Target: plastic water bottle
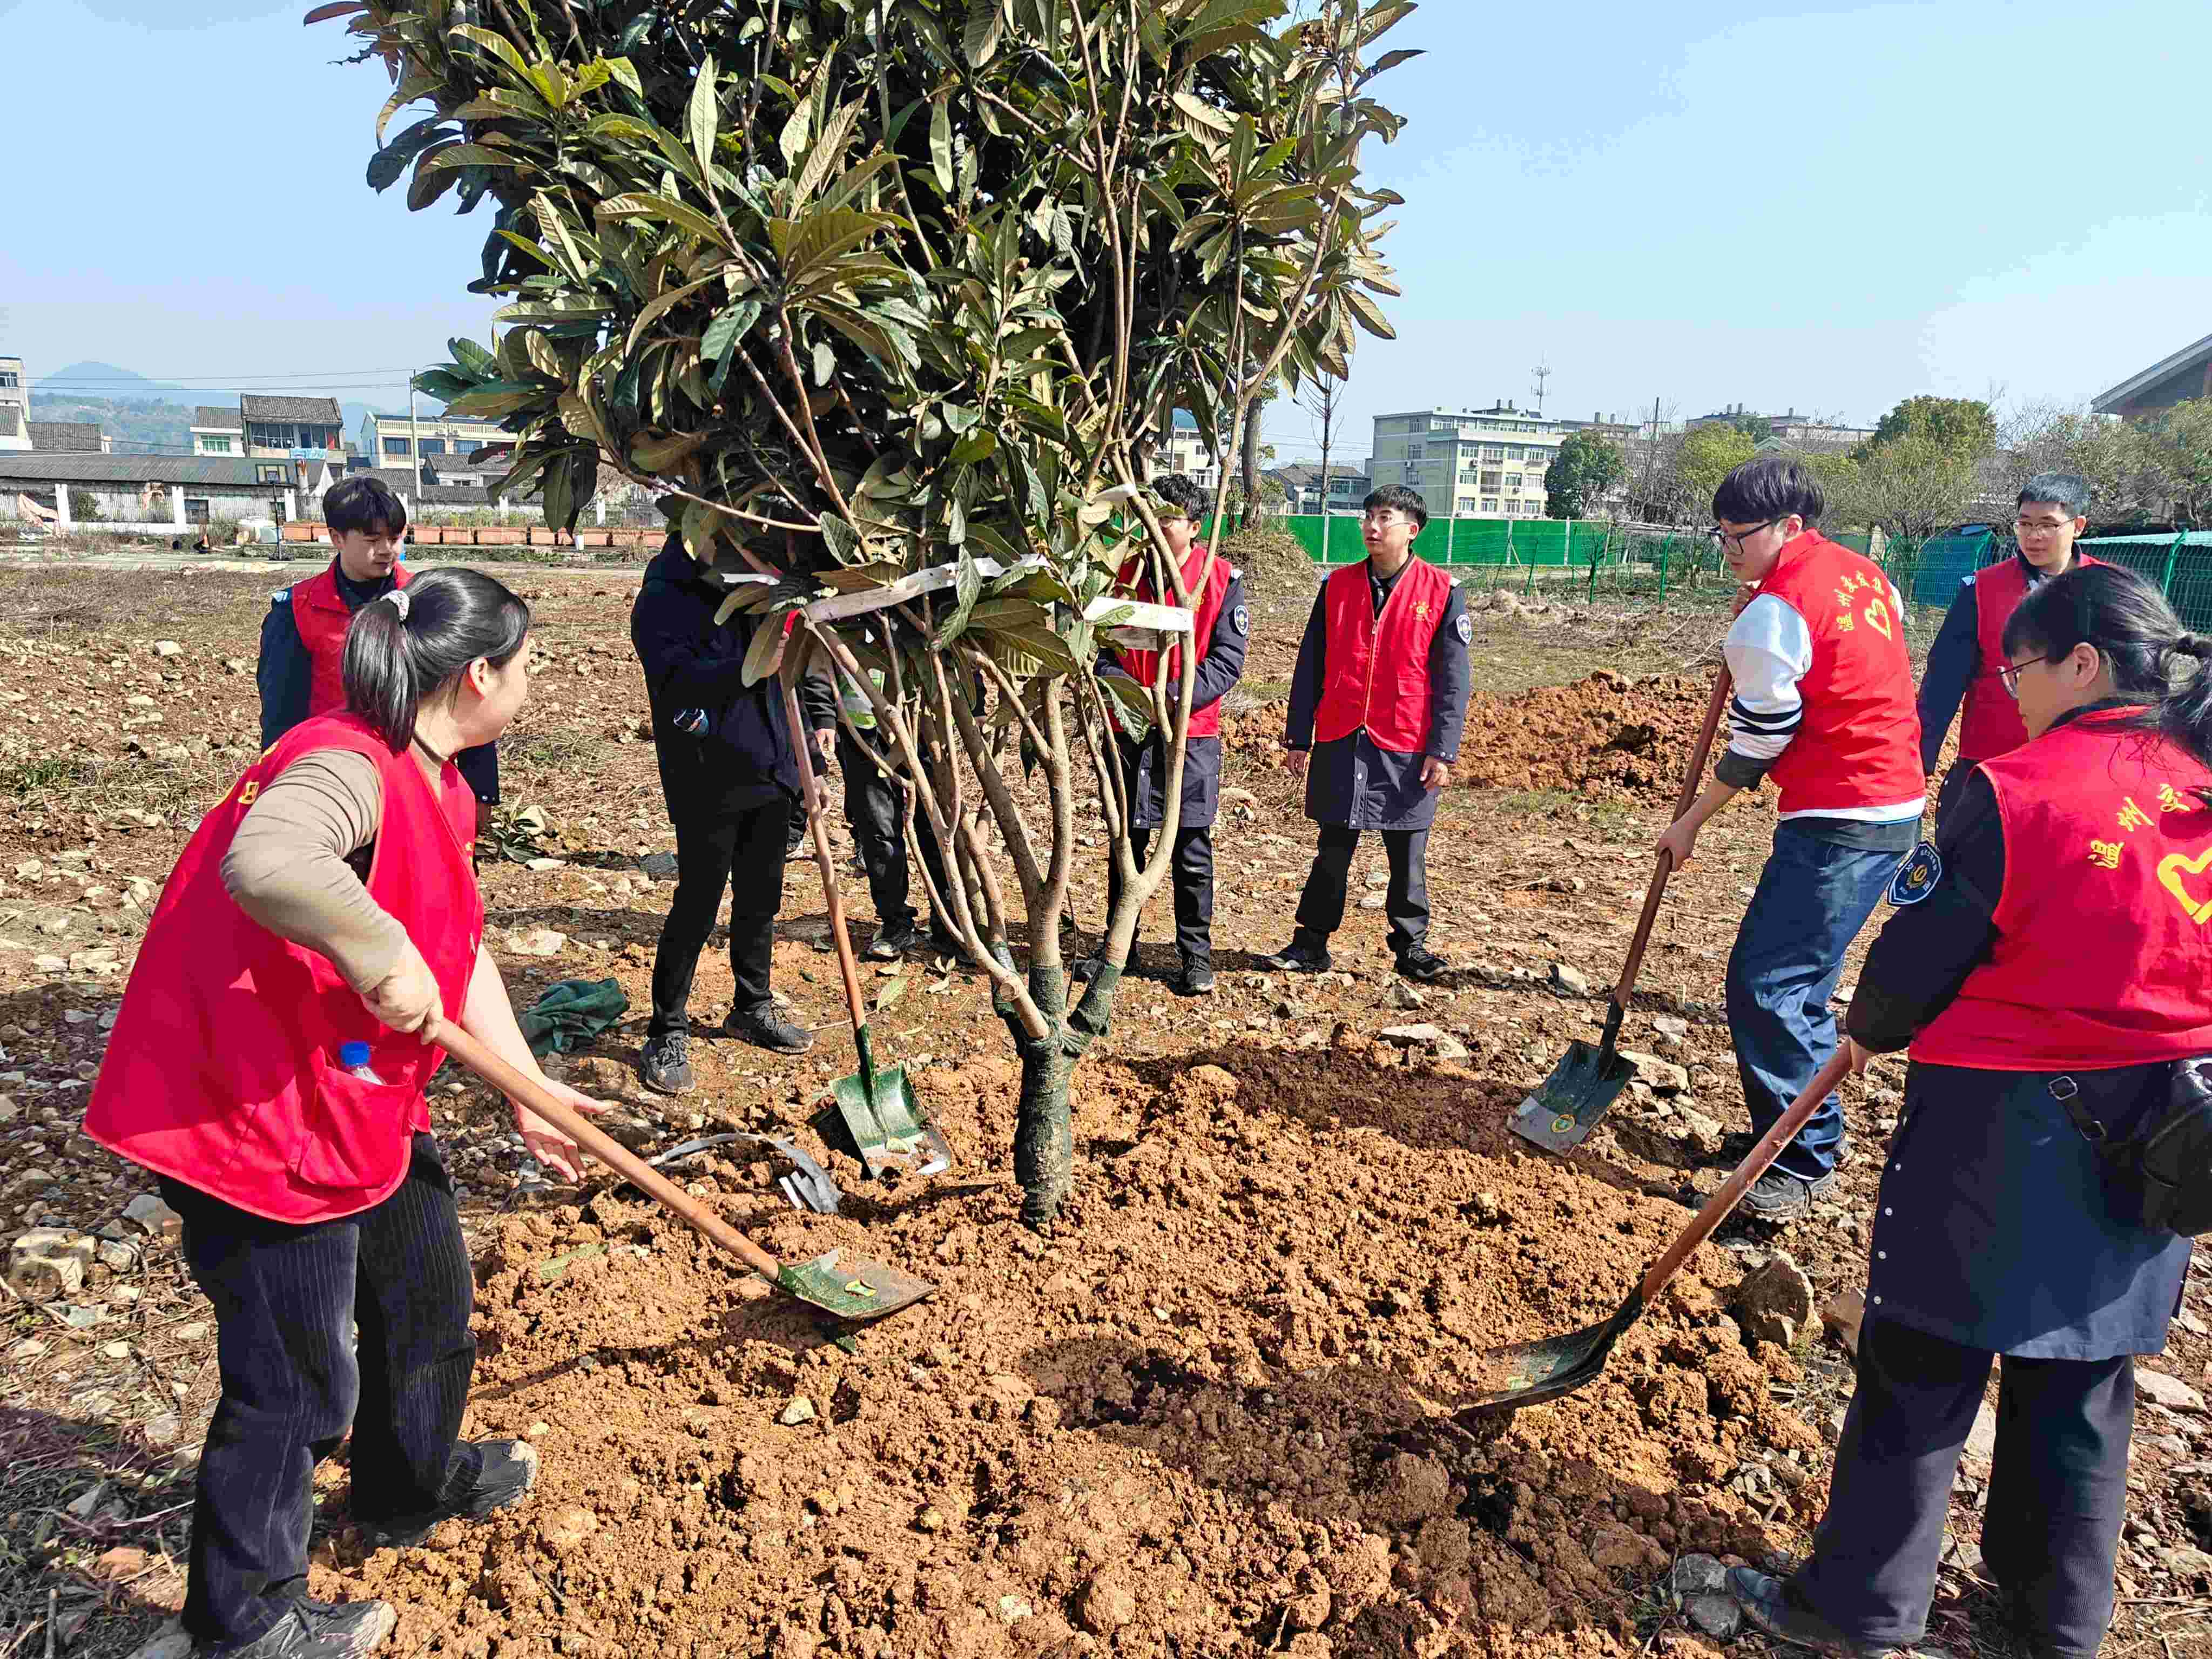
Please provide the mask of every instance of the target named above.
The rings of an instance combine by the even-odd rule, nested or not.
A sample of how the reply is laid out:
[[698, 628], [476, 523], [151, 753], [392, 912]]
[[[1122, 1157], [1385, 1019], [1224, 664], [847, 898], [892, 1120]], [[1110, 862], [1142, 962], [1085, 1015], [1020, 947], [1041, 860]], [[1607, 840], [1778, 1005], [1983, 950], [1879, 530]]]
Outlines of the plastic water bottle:
[[366, 1042], [353, 1041], [343, 1043], [338, 1049], [339, 1066], [349, 1075], [368, 1083], [381, 1085], [384, 1080], [374, 1072], [370, 1064], [370, 1047]]

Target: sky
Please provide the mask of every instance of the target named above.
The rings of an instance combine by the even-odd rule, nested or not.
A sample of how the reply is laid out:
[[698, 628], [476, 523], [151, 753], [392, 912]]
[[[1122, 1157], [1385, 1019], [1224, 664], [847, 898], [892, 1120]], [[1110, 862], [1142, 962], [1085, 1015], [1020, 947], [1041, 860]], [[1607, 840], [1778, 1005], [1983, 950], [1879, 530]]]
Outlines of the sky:
[[[1912, 394], [2082, 400], [2212, 331], [2212, 188], [2200, 68], [2212, 52], [2212, 6], [2123, 0], [2093, 8], [2027, 0], [1811, 8], [1706, 0], [1692, 8], [1592, 0], [1574, 7], [1429, 0], [1385, 41], [1426, 51], [1371, 88], [1410, 120], [1399, 142], [1368, 155], [1370, 178], [1407, 198], [1385, 248], [1406, 293], [1388, 306], [1400, 337], [1361, 342], [1336, 453], [1363, 459], [1377, 412], [1532, 402], [1537, 367], [1549, 368], [1546, 411], [1579, 418], [1662, 408], [1682, 417], [1740, 403], [1764, 412], [1813, 411], [1864, 424]], [[485, 332], [493, 303], [466, 294], [489, 216], [406, 212], [400, 185], [380, 198], [361, 181], [386, 83], [379, 65], [337, 66], [346, 36], [248, 0], [0, 0], [0, 62], [55, 70], [8, 76], [0, 115], [7, 233], [0, 235], [0, 352], [20, 352], [30, 374], [91, 358], [188, 385], [283, 387], [404, 405], [406, 373], [443, 356], [448, 335]], [[1265, 428], [1281, 460], [1317, 453], [1314, 421], [1287, 401], [1271, 408]]]

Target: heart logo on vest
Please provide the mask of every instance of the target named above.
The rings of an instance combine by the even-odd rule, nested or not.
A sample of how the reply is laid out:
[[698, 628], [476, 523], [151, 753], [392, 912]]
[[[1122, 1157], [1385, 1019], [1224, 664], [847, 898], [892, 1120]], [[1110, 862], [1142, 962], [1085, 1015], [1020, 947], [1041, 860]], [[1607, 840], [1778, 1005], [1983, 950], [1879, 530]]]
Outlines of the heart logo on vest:
[[2182, 876], [2201, 874], [2212, 866], [2212, 848], [2192, 859], [2179, 852], [2167, 855], [2158, 866], [2158, 876], [2162, 885], [2173, 895], [2186, 914], [2201, 925], [2212, 920], [2212, 898], [2199, 900], [2192, 896], [2183, 884]]
[[1887, 640], [1893, 637], [1891, 621], [1884, 601], [1878, 598], [1869, 601], [1863, 613], [1865, 621]]

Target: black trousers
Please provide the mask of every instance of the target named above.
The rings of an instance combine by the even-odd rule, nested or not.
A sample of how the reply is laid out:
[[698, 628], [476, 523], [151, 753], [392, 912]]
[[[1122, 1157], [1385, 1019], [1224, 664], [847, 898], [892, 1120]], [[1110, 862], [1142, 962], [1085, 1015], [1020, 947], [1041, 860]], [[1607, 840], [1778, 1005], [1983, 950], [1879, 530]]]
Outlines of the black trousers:
[[416, 1134], [403, 1184], [380, 1204], [355, 1216], [301, 1226], [259, 1218], [173, 1179], [161, 1179], [162, 1195], [184, 1219], [183, 1253], [194, 1279], [215, 1305], [221, 1392], [198, 1471], [183, 1628], [201, 1642], [249, 1641], [272, 1626], [305, 1589], [313, 1513], [313, 1469], [352, 1426], [352, 1516], [373, 1522], [423, 1513], [471, 1486], [481, 1471], [482, 1453], [458, 1442], [477, 1350], [470, 1323], [474, 1285], [450, 1179], [430, 1134]]
[[787, 830], [793, 815], [791, 801], [779, 792], [761, 803], [734, 806], [719, 803], [673, 814], [678, 867], [676, 888], [658, 945], [653, 974], [649, 1036], [690, 1030], [688, 1003], [700, 957], [711, 937], [726, 888], [731, 893], [730, 952], [735, 986], [732, 1012], [752, 1012], [770, 1005], [775, 921], [781, 907]]
[[[917, 915], [910, 901], [910, 875], [904, 830], [904, 792], [841, 726], [836, 739], [838, 763], [844, 779], [844, 808], [866, 874], [881, 931], [912, 926]], [[916, 842], [937, 892], [946, 893], [946, 874], [939, 845], [925, 811], [916, 805]]]
[[[1295, 921], [1303, 942], [1318, 948], [1341, 926], [1345, 914], [1351, 864], [1363, 832], [1345, 826], [1322, 825], [1319, 832], [1318, 848], [1302, 894]], [[1425, 845], [1429, 830], [1379, 830], [1389, 858], [1389, 881], [1386, 895], [1389, 944], [1395, 955], [1401, 955], [1425, 940], [1430, 916], [1425, 883]]]
[[[1796, 1583], [1814, 1608], [1847, 1635], [1862, 1641], [1909, 1647], [1923, 1635], [1941, 1552], [1949, 1493], [1995, 1356], [1873, 1316], [1862, 1328], [1856, 1386], [1838, 1447], [1827, 1510]], [[2134, 1397], [2134, 1361], [2129, 1355], [2100, 1361], [2032, 1360], [2002, 1357], [1996, 1438], [1981, 1545], [1986, 1567], [2045, 1652], [2086, 1659], [2096, 1652], [2112, 1613], [2116, 1556], [2124, 1516]]]
[[[1197, 964], [1211, 964], [1211, 928], [1214, 903], [1214, 877], [1211, 825], [1177, 830], [1170, 867], [1177, 950], [1184, 961]], [[1133, 857], [1140, 865], [1146, 857], [1159, 830], [1157, 827], [1132, 829], [1131, 842]], [[1108, 867], [1108, 919], [1119, 904], [1122, 889], [1118, 866], [1109, 858]], [[1143, 937], [1141, 916], [1131, 948]]]

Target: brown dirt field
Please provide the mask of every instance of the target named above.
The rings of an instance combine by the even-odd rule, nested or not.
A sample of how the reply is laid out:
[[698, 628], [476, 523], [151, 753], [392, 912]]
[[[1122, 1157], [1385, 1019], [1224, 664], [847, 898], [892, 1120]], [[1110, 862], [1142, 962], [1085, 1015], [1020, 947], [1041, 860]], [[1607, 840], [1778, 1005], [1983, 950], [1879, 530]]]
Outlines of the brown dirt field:
[[[1633, 1090], [1571, 1161], [1524, 1151], [1502, 1123], [1573, 1037], [1594, 1037], [1706, 691], [1671, 647], [1595, 640], [1570, 623], [1484, 617], [1467, 761], [1431, 842], [1435, 944], [1461, 970], [1407, 1009], [1370, 912], [1355, 908], [1321, 982], [1255, 973], [1251, 957], [1281, 945], [1312, 848], [1265, 708], [1232, 716], [1215, 931], [1222, 994], [1197, 1004], [1130, 981], [1111, 1035], [1078, 1076], [1079, 1196], [1050, 1238], [1021, 1230], [1009, 1170], [1014, 1066], [978, 975], [906, 966], [915, 988], [876, 1020], [878, 1048], [906, 1061], [957, 1152], [949, 1174], [871, 1187], [842, 1158], [842, 1214], [803, 1217], [782, 1205], [767, 1164], [707, 1154], [676, 1167], [696, 1192], [786, 1258], [840, 1245], [935, 1279], [936, 1297], [860, 1334], [849, 1350], [618, 1183], [526, 1193], [504, 1111], [473, 1085], [433, 1097], [478, 1262], [480, 1362], [468, 1431], [528, 1435], [544, 1455], [540, 1486], [517, 1510], [367, 1560], [346, 1522], [343, 1458], [325, 1467], [317, 1594], [388, 1596], [403, 1610], [394, 1654], [1001, 1655], [1574, 1656], [1703, 1649], [1656, 1583], [1680, 1552], [1763, 1560], [1802, 1548], [1820, 1508], [1848, 1362], [1819, 1336], [1748, 1347], [1727, 1305], [1752, 1250], [1786, 1248], [1826, 1298], [1859, 1282], [1874, 1158], [1846, 1170], [1847, 1199], [1778, 1234], [1734, 1228], [1699, 1253], [1589, 1390], [1470, 1434], [1448, 1420], [1489, 1347], [1601, 1318], [1686, 1218], [1698, 1152], [1741, 1113], [1719, 991], [1727, 947], [1771, 826], [1757, 804], [1725, 814], [1670, 892], [1624, 1041], [1685, 1069]], [[55, 571], [0, 579], [0, 1227], [100, 1227], [149, 1183], [74, 1132], [145, 913], [195, 817], [254, 752], [252, 657], [267, 577]], [[819, 1042], [796, 1060], [706, 1042], [699, 1093], [672, 1103], [635, 1087], [651, 951], [665, 902], [635, 860], [670, 847], [625, 632], [629, 581], [617, 572], [507, 572], [540, 608], [538, 678], [503, 761], [507, 800], [545, 807], [558, 868], [486, 867], [492, 939], [519, 1006], [560, 977], [619, 978], [633, 1012], [563, 1073], [619, 1105], [614, 1131], [652, 1148], [720, 1126], [794, 1133], [851, 1056], [814, 867], [787, 866], [777, 982]], [[0, 1383], [0, 1655], [40, 1638], [52, 1589], [62, 1659], [125, 1652], [176, 1602], [193, 1453], [215, 1395], [210, 1312], [167, 1250], [101, 1266], [67, 1303], [7, 1304]], [[2212, 1547], [2212, 1421], [2144, 1406], [2114, 1652], [2212, 1654], [2204, 1582], [2175, 1576], [2168, 1552]], [[1931, 1641], [1953, 1654], [2008, 1652], [1966, 1559], [1947, 1569]], [[2162, 1370], [2207, 1389], [2212, 1285], [2201, 1263]], [[1889, 1127], [1899, 1071], [1888, 1065], [1845, 1097], [1863, 1148]], [[1263, 626], [1251, 675], [1286, 678], [1301, 615]], [[711, 1022], [729, 996], [727, 959], [708, 957], [694, 1004]], [[1401, 1048], [1379, 1033], [1407, 1020], [1437, 1024], [1449, 1042]], [[1957, 1494], [1954, 1531], [1970, 1545], [1983, 1487], [1970, 1475]], [[508, 948], [540, 927], [566, 936], [551, 957]], [[866, 884], [843, 863], [845, 905], [868, 930]], [[1103, 872], [1084, 871], [1081, 921], [1099, 920]], [[1555, 989], [1555, 963], [1586, 975], [1592, 997]]]

